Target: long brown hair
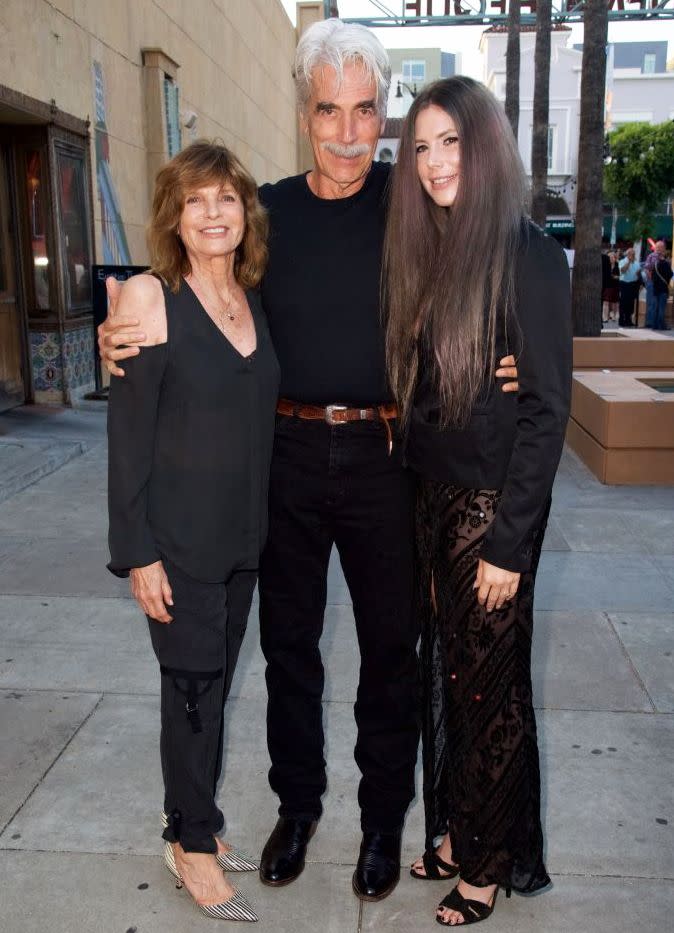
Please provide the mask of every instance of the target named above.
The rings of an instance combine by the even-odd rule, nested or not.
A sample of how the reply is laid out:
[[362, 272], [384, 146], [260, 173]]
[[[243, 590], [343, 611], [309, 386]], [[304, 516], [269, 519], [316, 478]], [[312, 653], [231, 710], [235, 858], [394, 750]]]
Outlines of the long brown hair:
[[148, 225], [147, 234], [152, 270], [165, 280], [174, 293], [178, 290], [182, 277], [191, 273], [191, 265], [184, 246], [176, 232], [188, 191], [209, 185], [230, 183], [243, 201], [245, 217], [245, 230], [243, 238], [237, 249], [234, 270], [237, 281], [244, 289], [258, 286], [264, 272], [268, 255], [267, 246], [268, 222], [266, 214], [258, 199], [256, 182], [233, 153], [218, 141], [199, 140], [184, 149], [161, 168], [156, 178], [151, 217]]
[[[439, 396], [441, 425], [464, 424], [486, 378], [494, 377], [496, 324], [499, 314], [509, 315], [514, 297], [514, 271], [520, 232], [525, 215], [526, 181], [517, 146], [502, 107], [484, 86], [468, 77], [460, 76], [434, 82], [419, 93], [406, 117], [393, 176], [384, 249], [383, 275], [383, 304], [387, 318], [386, 344], [389, 379], [404, 418], [408, 418], [417, 374], [417, 340], [426, 340], [435, 369], [434, 376]], [[418, 178], [414, 123], [419, 112], [432, 105], [442, 108], [452, 119], [457, 130], [460, 159], [458, 192], [452, 208], [439, 208], [425, 192]]]

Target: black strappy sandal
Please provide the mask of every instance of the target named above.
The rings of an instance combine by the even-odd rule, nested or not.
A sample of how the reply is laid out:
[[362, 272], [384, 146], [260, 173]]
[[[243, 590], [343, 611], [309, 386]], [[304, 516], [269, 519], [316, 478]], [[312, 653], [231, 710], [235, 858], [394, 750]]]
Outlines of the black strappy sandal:
[[[459, 866], [454, 864], [448, 863], [441, 859], [437, 853], [437, 849], [424, 851], [422, 858], [425, 874], [418, 873], [412, 865], [410, 871], [410, 875], [414, 878], [421, 880], [443, 880], [451, 879], [457, 875], [459, 871]], [[440, 874], [441, 869], [446, 874]]]
[[[470, 899], [464, 898], [458, 890], [457, 886], [438, 904], [438, 909], [445, 908], [461, 913], [463, 917], [463, 923], [452, 924], [444, 920], [436, 914], [436, 920], [440, 925], [449, 926], [460, 926], [479, 922], [488, 918], [493, 912], [498, 892], [498, 886], [495, 890], [490, 905]], [[506, 898], [511, 897], [511, 888], [506, 888]]]

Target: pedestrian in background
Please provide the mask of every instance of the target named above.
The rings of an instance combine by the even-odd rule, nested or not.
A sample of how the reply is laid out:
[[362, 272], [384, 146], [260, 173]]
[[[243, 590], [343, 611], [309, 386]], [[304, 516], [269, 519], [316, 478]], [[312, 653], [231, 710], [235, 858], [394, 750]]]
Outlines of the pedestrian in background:
[[619, 293], [619, 269], [615, 252], [611, 251], [602, 254], [602, 323], [606, 323], [610, 320], [615, 320], [618, 311]]
[[672, 277], [671, 259], [663, 250], [659, 253], [656, 261], [653, 266], [652, 273], [654, 300], [653, 330], [670, 330], [665, 321], [666, 306], [670, 291], [670, 285]]
[[637, 299], [640, 285], [640, 267], [635, 257], [635, 250], [631, 247], [626, 250], [625, 257], [619, 264], [620, 277], [619, 282], [619, 323], [621, 327], [634, 327], [633, 315], [635, 303]]
[[658, 240], [655, 244], [654, 248], [645, 261], [642, 272], [646, 289], [646, 317], [645, 326], [651, 328], [654, 324], [656, 303], [653, 282], [654, 267], [659, 260], [666, 256], [666, 245], [664, 240]]

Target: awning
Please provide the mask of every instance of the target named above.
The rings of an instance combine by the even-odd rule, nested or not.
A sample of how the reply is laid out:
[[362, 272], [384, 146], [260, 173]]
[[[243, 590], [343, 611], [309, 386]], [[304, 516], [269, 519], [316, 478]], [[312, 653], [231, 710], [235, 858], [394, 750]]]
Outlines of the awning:
[[[656, 214], [653, 219], [653, 224], [648, 234], [654, 239], [664, 238], [669, 239], [672, 235], [672, 217], [668, 214]], [[636, 239], [633, 223], [633, 219], [620, 213], [617, 220], [616, 233], [617, 240], [628, 240]], [[606, 240], [610, 239], [612, 224], [612, 215], [605, 215], [603, 222], [603, 235]]]

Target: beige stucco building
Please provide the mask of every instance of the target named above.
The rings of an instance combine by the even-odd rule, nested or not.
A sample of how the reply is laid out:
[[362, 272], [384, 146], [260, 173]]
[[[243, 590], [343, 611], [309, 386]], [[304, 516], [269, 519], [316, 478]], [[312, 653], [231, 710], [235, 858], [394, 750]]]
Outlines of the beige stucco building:
[[[0, 410], [26, 400], [68, 403], [94, 385], [92, 263], [115, 265], [125, 268], [147, 262], [144, 231], [155, 170], [171, 155], [197, 137], [219, 137], [236, 152], [261, 184], [298, 171], [297, 125], [291, 67], [298, 36], [279, 0], [109, 0], [3, 0], [0, 10]], [[298, 23], [319, 17], [323, 3], [304, 4]]]

